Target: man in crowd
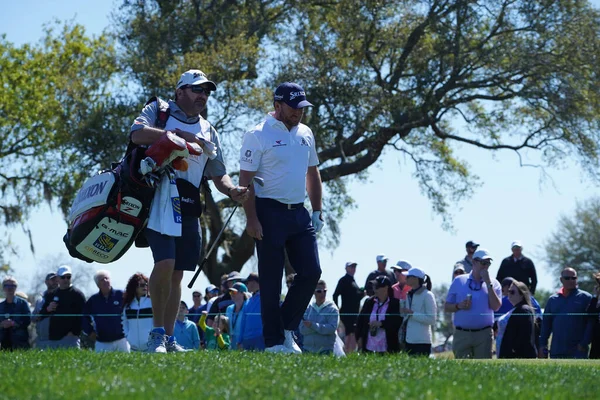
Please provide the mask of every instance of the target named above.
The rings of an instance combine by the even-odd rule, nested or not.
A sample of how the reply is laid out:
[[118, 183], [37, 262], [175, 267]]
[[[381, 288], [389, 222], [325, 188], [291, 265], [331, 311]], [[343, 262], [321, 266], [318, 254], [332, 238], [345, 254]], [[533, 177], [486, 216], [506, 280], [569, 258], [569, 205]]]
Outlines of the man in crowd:
[[470, 273], [473, 267], [472, 258], [473, 260], [473, 255], [477, 249], [481, 245], [471, 240], [465, 244], [466, 251], [466, 255], [463, 259], [458, 261], [455, 265], [454, 271], [456, 268], [456, 264], [462, 264], [465, 273]]
[[500, 283], [489, 275], [489, 268], [493, 259], [486, 249], [479, 249], [473, 255], [473, 268], [471, 273], [458, 276], [454, 279], [449, 289], [445, 305], [445, 312], [454, 313], [454, 321], [455, 329], [453, 347], [455, 358], [470, 358], [483, 359], [492, 357], [492, 352], [494, 313], [500, 308], [502, 292]]
[[187, 318], [194, 323], [197, 324], [201, 315], [201, 304], [202, 296], [200, 291], [195, 290], [192, 294], [193, 299], [193, 303], [192, 307], [189, 308]]
[[511, 245], [512, 255], [503, 259], [503, 260], [498, 271], [496, 279], [500, 281], [507, 277], [511, 277], [516, 280], [525, 283], [528, 287], [532, 296], [535, 295], [535, 291], [537, 286], [537, 276], [535, 267], [533, 261], [522, 254], [523, 247], [520, 241], [514, 241]]
[[256, 272], [251, 272], [246, 280], [246, 285], [252, 296], [247, 302], [244, 308], [241, 321], [240, 336], [238, 340], [244, 350], [264, 350], [265, 346], [263, 334], [263, 327], [261, 315], [261, 302], [259, 276]]
[[41, 310], [41, 314], [46, 315], [50, 319], [49, 330], [49, 348], [80, 348], [80, 340], [79, 336], [82, 330], [82, 318], [85, 302], [85, 297], [82, 292], [71, 284], [72, 272], [70, 266], [64, 265], [59, 267], [56, 273], [59, 279], [59, 284], [58, 288], [46, 294], [43, 305]]
[[[245, 134], [240, 155], [240, 185], [248, 185], [256, 175], [264, 179], [264, 188], [256, 185], [250, 190], [254, 195], [244, 205], [247, 218], [247, 233], [256, 240], [261, 291], [261, 310], [266, 351], [275, 352], [302, 353], [293, 336], [293, 332], [299, 325], [303, 314], [311, 299], [321, 273], [316, 234], [323, 227], [322, 204], [322, 184], [319, 171], [315, 137], [309, 127], [301, 123], [305, 107], [313, 106], [307, 101], [304, 89], [296, 83], [286, 82], [276, 88], [273, 99], [274, 112], [268, 114], [264, 120]], [[280, 302], [286, 251], [290, 264], [297, 273], [281, 307]], [[307, 193], [311, 204], [312, 218], [303, 204]]]
[[373, 281], [379, 276], [387, 276], [394, 285], [396, 282], [395, 274], [386, 268], [389, 258], [383, 254], [380, 254], [376, 256], [377, 269], [373, 271], [369, 274], [365, 283], [364, 287], [368, 296], [373, 296], [375, 293], [373, 287]]
[[300, 325], [300, 331], [303, 336], [303, 347], [306, 352], [321, 354], [333, 354], [334, 346], [337, 337], [336, 332], [339, 322], [339, 312], [337, 307], [332, 301], [326, 300], [327, 287], [325, 281], [319, 280], [314, 293], [315, 301], [308, 306], [304, 314], [302, 322]]
[[585, 313], [592, 298], [591, 294], [578, 288], [577, 282], [578, 278], [577, 273], [573, 268], [565, 268], [561, 273], [560, 279], [562, 286], [560, 290], [549, 298], [544, 311], [540, 339], [539, 358], [548, 358], [548, 339], [552, 335], [550, 358], [587, 358], [591, 339], [591, 321]]
[[408, 271], [412, 268], [411, 264], [407, 261], [401, 260], [391, 267], [397, 282], [391, 286], [394, 293], [394, 298], [401, 300], [406, 300], [408, 293], [412, 288], [406, 284], [407, 280], [407, 275]]
[[185, 350], [198, 350], [200, 347], [200, 337], [196, 324], [188, 319], [187, 315], [189, 312], [187, 305], [184, 301], [181, 301], [176, 322], [175, 324], [174, 333], [176, 340]]
[[85, 304], [84, 311], [84, 315], [83, 330], [95, 344], [95, 351], [99, 353], [112, 351], [130, 353], [130, 345], [126, 339], [123, 329], [121, 315], [123, 308], [123, 291], [113, 289], [109, 271], [103, 270], [98, 270], [94, 276], [94, 281], [100, 291], [90, 297]]
[[346, 353], [355, 351], [357, 347], [357, 343], [355, 335], [356, 323], [360, 309], [360, 303], [365, 294], [363, 289], [359, 288], [354, 278], [357, 267], [357, 262], [350, 261], [345, 264], [346, 275], [339, 280], [333, 295], [333, 300], [336, 306], [339, 307], [339, 299], [341, 295], [342, 305], [339, 312], [341, 316], [340, 318], [344, 326], [345, 333], [344, 342]]
[[16, 295], [18, 284], [17, 280], [13, 276], [8, 276], [2, 280], [2, 287], [5, 299], [4, 301], [0, 302], [0, 350], [26, 349], [29, 348], [29, 338], [28, 327], [31, 321], [31, 313], [27, 301]]
[[41, 294], [41, 298], [37, 300], [33, 313], [34, 315], [33, 322], [35, 322], [36, 338], [35, 348], [42, 349], [48, 347], [49, 341], [49, 330], [50, 318], [42, 318], [40, 312], [43, 306], [45, 296], [50, 292], [57, 288], [59, 279], [55, 272], [51, 272], [46, 275], [45, 280], [46, 290]]
[[458, 276], [466, 273], [463, 263], [459, 262], [457, 262], [454, 267], [452, 278], [452, 280]]
[[[201, 115], [212, 92], [216, 90], [216, 86], [201, 70], [189, 70], [182, 74], [176, 86], [175, 99], [165, 102], [159, 99], [146, 105], [131, 127], [131, 143], [140, 146], [149, 146], [174, 134], [188, 142], [201, 147], [203, 151], [201, 155], [191, 155], [187, 158], [188, 166], [185, 171], [175, 170], [175, 179], [168, 181], [165, 175], [156, 191], [145, 235], [153, 254], [154, 264], [149, 284], [152, 301], [154, 329], [149, 333], [148, 346], [149, 352], [160, 353], [184, 351], [176, 342], [173, 333], [181, 298], [181, 281], [185, 271], [193, 271], [196, 267], [201, 249], [199, 218], [201, 211], [199, 192], [202, 180], [211, 179], [219, 191], [238, 202], [243, 202], [247, 197], [245, 187], [235, 186], [226, 171], [218, 133]], [[165, 107], [169, 110], [163, 125], [159, 126], [159, 118]], [[158, 201], [163, 198], [174, 199], [170, 202]]]

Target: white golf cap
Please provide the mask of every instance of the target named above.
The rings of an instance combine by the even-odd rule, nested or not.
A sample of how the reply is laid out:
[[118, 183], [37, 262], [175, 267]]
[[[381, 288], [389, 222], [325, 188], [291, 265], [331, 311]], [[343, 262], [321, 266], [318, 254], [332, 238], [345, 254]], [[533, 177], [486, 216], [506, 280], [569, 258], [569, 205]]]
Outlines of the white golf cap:
[[472, 258], [475, 259], [488, 260], [486, 259], [492, 260], [491, 254], [485, 249], [479, 249], [473, 254]]
[[522, 248], [523, 246], [522, 247], [522, 242], [520, 240], [516, 240], [514, 241], [513, 241], [511, 245], [511, 249], [515, 247], [519, 247]]
[[348, 261], [347, 263], [346, 261], [345, 267], [356, 266], [357, 266], [357, 263], [353, 261]]
[[412, 266], [409, 261], [403, 260], [399, 260], [395, 265], [391, 266], [391, 269], [394, 270], [409, 271], [412, 267]]
[[408, 272], [406, 276], [408, 277], [412, 276], [416, 277], [420, 279], [424, 279], [425, 277], [425, 272], [421, 269], [416, 267], [412, 267]]
[[389, 258], [384, 254], [380, 254], [376, 256], [376, 261], [379, 262], [387, 261]]
[[72, 272], [70, 266], [66, 265], [63, 265], [59, 267], [57, 271], [57, 276], [61, 277], [68, 274], [72, 274]]
[[190, 86], [199, 85], [207, 83], [210, 85], [210, 89], [213, 91], [217, 90], [216, 84], [208, 79], [205, 73], [199, 70], [192, 69], [187, 71], [182, 74], [176, 86], [176, 90], [184, 86]]

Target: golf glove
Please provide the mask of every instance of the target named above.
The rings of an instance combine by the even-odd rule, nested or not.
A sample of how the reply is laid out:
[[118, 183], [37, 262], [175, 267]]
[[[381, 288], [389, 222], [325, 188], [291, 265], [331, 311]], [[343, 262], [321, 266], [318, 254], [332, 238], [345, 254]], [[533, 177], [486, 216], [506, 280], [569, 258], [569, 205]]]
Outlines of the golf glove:
[[315, 230], [315, 232], [320, 232], [324, 225], [324, 222], [321, 211], [313, 211], [312, 216], [312, 223]]

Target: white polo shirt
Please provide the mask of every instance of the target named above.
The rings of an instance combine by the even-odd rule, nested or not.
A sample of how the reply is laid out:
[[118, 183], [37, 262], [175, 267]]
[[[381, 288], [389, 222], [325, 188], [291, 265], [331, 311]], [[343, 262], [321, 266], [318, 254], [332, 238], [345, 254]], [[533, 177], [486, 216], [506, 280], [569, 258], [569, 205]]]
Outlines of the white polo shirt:
[[249, 131], [245, 133], [240, 153], [240, 170], [255, 171], [256, 175], [264, 179], [264, 187], [254, 186], [256, 197], [273, 199], [286, 204], [304, 203], [306, 191], [306, 176], [308, 168], [319, 164], [313, 132], [305, 125], [300, 123], [289, 131], [284, 123], [274, 118], [271, 112], [265, 120]]

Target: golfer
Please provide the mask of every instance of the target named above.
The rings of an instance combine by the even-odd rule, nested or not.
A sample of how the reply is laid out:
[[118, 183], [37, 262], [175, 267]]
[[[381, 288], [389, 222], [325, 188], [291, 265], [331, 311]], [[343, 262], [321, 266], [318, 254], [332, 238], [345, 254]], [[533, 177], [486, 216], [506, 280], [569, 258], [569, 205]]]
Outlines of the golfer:
[[[302, 353], [294, 340], [293, 331], [298, 328], [302, 317], [312, 297], [321, 273], [316, 237], [316, 233], [323, 227], [322, 211], [322, 183], [318, 168], [315, 139], [311, 130], [301, 122], [305, 108], [313, 105], [307, 101], [304, 89], [296, 83], [287, 82], [278, 86], [274, 94], [274, 112], [269, 113], [263, 121], [244, 134], [240, 157], [240, 186], [246, 186], [256, 174], [264, 179], [264, 187], [254, 186], [250, 189], [250, 196], [244, 207], [247, 218], [247, 233], [256, 240], [257, 247], [259, 276], [261, 292], [261, 310], [266, 351], [284, 353]], [[285, 250], [296, 274], [283, 304], [279, 306], [285, 258]], [[307, 192], [312, 208], [312, 219], [304, 205], [304, 200]]]

